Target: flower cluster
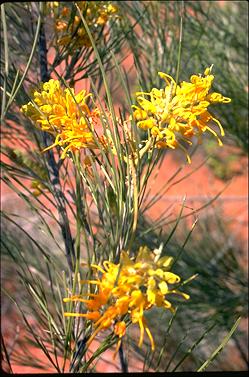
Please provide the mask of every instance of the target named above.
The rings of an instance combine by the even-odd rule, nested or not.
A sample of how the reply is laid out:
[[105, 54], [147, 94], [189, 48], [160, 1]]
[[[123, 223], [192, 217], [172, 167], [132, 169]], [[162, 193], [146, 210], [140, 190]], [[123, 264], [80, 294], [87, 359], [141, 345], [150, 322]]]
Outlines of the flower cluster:
[[55, 136], [55, 143], [47, 148], [48, 149], [58, 145], [64, 148], [61, 158], [65, 158], [66, 154], [68, 150], [73, 151], [82, 148], [96, 148], [93, 135], [94, 127], [98, 119], [99, 113], [98, 109], [91, 111], [86, 103], [86, 99], [92, 95], [91, 93], [87, 94], [85, 90], [80, 91], [76, 96], [74, 90], [69, 88], [63, 89], [60, 85], [60, 81], [52, 79], [41, 85], [41, 89], [33, 92], [33, 101], [27, 104], [22, 106], [21, 111], [27, 116], [34, 121], [38, 128]]
[[170, 285], [180, 282], [180, 277], [169, 271], [174, 258], [167, 256], [161, 257], [156, 251], [152, 252], [146, 247], [141, 247], [135, 260], [131, 259], [126, 252], [122, 252], [119, 265], [108, 261], [103, 262], [103, 268], [97, 265], [91, 265], [96, 271], [97, 276], [96, 280], [86, 280], [82, 281], [83, 284], [96, 285], [96, 292], [84, 294], [89, 298], [84, 298], [84, 295], [78, 295], [67, 298], [64, 298], [64, 302], [76, 301], [85, 303], [87, 313], [64, 313], [65, 316], [84, 317], [94, 322], [95, 329], [87, 343], [88, 347], [96, 335], [102, 330], [112, 327], [114, 332], [119, 338], [115, 355], [119, 349], [122, 337], [125, 335], [127, 322], [138, 323], [140, 327], [140, 335], [139, 346], [142, 346], [145, 330], [150, 340], [152, 350], [155, 349], [154, 341], [145, 319], [144, 312], [155, 306], [174, 311], [174, 309], [168, 299], [168, 295], [173, 294], [179, 294], [188, 300], [188, 295], [179, 291]]
[[174, 149], [178, 147], [183, 148], [180, 141], [184, 141], [191, 144], [191, 140], [195, 135], [200, 139], [203, 133], [207, 130], [216, 136], [220, 145], [223, 145], [216, 132], [210, 126], [211, 121], [216, 123], [219, 127], [222, 136], [224, 136], [224, 131], [219, 121], [208, 112], [208, 108], [211, 104], [218, 103], [229, 103], [231, 99], [215, 92], [209, 94], [214, 78], [210, 73], [212, 67], [206, 69], [203, 76], [192, 75], [189, 82], [184, 81], [178, 85], [172, 77], [165, 73], [159, 72], [159, 76], [166, 81], [166, 85], [165, 89], [159, 89], [153, 88], [149, 93], [141, 92], [136, 92], [136, 97], [137, 101], [140, 106], [133, 106], [134, 110], [133, 114], [139, 128], [149, 131], [149, 135], [155, 139], [155, 146], [158, 148], [170, 148]]
[[[53, 9], [53, 13], [55, 21], [55, 28], [57, 44], [63, 46], [67, 46], [72, 40], [72, 51], [82, 47], [90, 47], [91, 43], [89, 37], [80, 17], [81, 16], [76, 15], [71, 19], [72, 12], [70, 6], [62, 2], [63, 8], [58, 3], [58, 7]], [[93, 31], [99, 30], [99, 28], [105, 26], [109, 19], [117, 17], [118, 7], [107, 1], [81, 1], [76, 3], [82, 12], [86, 20], [88, 26], [93, 29]]]

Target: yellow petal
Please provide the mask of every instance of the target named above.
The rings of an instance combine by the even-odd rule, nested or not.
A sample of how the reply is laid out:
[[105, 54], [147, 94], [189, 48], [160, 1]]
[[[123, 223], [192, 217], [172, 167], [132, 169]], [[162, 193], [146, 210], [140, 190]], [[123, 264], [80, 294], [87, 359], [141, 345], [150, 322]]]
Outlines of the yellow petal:
[[174, 259], [172, 258], [174, 257], [167, 256], [163, 256], [165, 257], [160, 258], [157, 263], [158, 266], [161, 267], [170, 268], [172, 264]]
[[160, 282], [158, 285], [160, 290], [163, 295], [165, 295], [168, 291], [168, 286], [166, 282], [164, 281]]
[[140, 105], [146, 112], [150, 112], [154, 114], [155, 114], [157, 110], [155, 106], [148, 100], [144, 98], [139, 96], [138, 98], [137, 96], [137, 100]]
[[174, 284], [180, 282], [180, 280], [181, 280], [179, 276], [171, 272], [165, 272], [164, 275], [164, 279], [170, 284]]

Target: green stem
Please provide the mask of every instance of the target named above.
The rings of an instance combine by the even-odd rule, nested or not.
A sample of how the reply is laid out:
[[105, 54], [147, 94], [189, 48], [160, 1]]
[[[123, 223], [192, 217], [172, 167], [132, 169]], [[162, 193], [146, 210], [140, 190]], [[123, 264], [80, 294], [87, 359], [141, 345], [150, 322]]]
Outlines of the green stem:
[[183, 24], [184, 6], [184, 1], [182, 1], [181, 7], [180, 24], [179, 38], [178, 55], [177, 67], [176, 74], [176, 86], [178, 83], [180, 67], [181, 58], [182, 44], [183, 28]]

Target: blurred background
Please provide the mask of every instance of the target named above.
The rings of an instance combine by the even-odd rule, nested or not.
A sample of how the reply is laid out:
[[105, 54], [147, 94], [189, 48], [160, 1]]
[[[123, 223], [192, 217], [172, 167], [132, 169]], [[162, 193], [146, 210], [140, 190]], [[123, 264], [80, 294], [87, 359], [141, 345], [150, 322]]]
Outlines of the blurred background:
[[[239, 371], [248, 370], [248, 3], [244, 1], [190, 1], [186, 2], [170, 1], [119, 1], [117, 5], [121, 19], [114, 46], [107, 53], [104, 46], [99, 47], [107, 71], [116, 110], [126, 114], [128, 109], [122, 87], [115, 78], [115, 69], [111, 54], [114, 53], [130, 90], [131, 96], [142, 88], [146, 91], [163, 84], [156, 73], [160, 70], [175, 77], [179, 71], [179, 81], [186, 80], [194, 73], [200, 73], [213, 64], [214, 90], [232, 99], [230, 105], [221, 105], [214, 111], [226, 131], [222, 149], [213, 138], [208, 136], [194, 154], [191, 165], [187, 165], [183, 153], [168, 150], [159, 168], [150, 183], [150, 188], [139, 224], [140, 230], [137, 245], [146, 244], [156, 248], [163, 241], [168, 254], [176, 256], [182, 250], [175, 272], [186, 278], [197, 273], [198, 277], [185, 288], [191, 299], [187, 304], [178, 303], [177, 316], [169, 328], [169, 314], [162, 315], [154, 311], [148, 319], [157, 342], [162, 350], [160, 357], [148, 354], [148, 345], [141, 350], [136, 345], [136, 332], [132, 330], [127, 334], [134, 353], [129, 352], [130, 371], [145, 368], [142, 361], [147, 352], [147, 368], [162, 371], [194, 371], [213, 351], [231, 328], [238, 316], [242, 317], [238, 328], [225, 348], [209, 367], [208, 371]], [[2, 225], [1, 230], [1, 285], [19, 302], [28, 301], [10, 254], [15, 254], [19, 250], [24, 250], [35, 273], [41, 280], [36, 243], [30, 241], [30, 236], [48, 249], [51, 244], [43, 229], [42, 220], [23, 198], [17, 182], [11, 184], [4, 170], [1, 188]], [[6, 293], [2, 293], [1, 321], [2, 335], [14, 362], [13, 371], [17, 373], [29, 373], [44, 365], [44, 360], [30, 340], [27, 346], [23, 321], [16, 307]], [[6, 117], [6, 121], [2, 127], [2, 163], [13, 161], [23, 165], [26, 133], [29, 126], [24, 127], [17, 108], [24, 103], [30, 85], [37, 80], [39, 73], [34, 67], [38, 56], [34, 56], [33, 66]], [[25, 67], [29, 52], [24, 53], [23, 46], [34, 34], [34, 25], [29, 17], [32, 3], [11, 3], [6, 6], [11, 77], [8, 85], [13, 84], [16, 70]], [[87, 72], [86, 68], [78, 73], [79, 79], [74, 82], [78, 91], [88, 86], [87, 73], [91, 76], [97, 86], [104, 92], [97, 66], [95, 72]], [[119, 371], [118, 363], [112, 364], [106, 351], [95, 370]], [[162, 233], [147, 233], [143, 230], [158, 222], [164, 228]], [[182, 206], [184, 196], [184, 219], [179, 222], [173, 236], [169, 237]], [[49, 66], [53, 68], [57, 52], [51, 47], [48, 51]], [[57, 68], [64, 78], [67, 74], [67, 66], [58, 63]], [[62, 243], [54, 224], [50, 222], [57, 244]], [[49, 23], [46, 30], [48, 45], [52, 34], [52, 27]], [[197, 223], [189, 239], [185, 242], [192, 225], [198, 217]], [[204, 330], [213, 326], [215, 318], [216, 326], [201, 339]], [[158, 193], [165, 184], [160, 200], [156, 201]], [[167, 213], [167, 221], [161, 224], [160, 219]], [[121, 32], [126, 32], [125, 39], [121, 41]], [[131, 24], [135, 25], [131, 32], [127, 32]], [[0, 75], [3, 81], [4, 71], [3, 67]], [[16, 60], [20, 55], [20, 61], [16, 67]], [[194, 152], [195, 144], [188, 151]], [[19, 17], [18, 12], [23, 12], [23, 17]], [[22, 36], [18, 31], [23, 26]], [[76, 64], [71, 70], [78, 70]]]

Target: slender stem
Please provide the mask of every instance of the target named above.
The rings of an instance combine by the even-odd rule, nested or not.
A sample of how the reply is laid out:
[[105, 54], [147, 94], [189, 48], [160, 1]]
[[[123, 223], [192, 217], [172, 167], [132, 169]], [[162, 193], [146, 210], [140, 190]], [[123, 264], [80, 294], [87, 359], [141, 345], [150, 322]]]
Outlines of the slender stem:
[[44, 25], [43, 21], [42, 20], [39, 34], [39, 53], [40, 71], [41, 79], [44, 83], [45, 82], [49, 80], [49, 78], [47, 63], [47, 54], [46, 39]]
[[7, 80], [9, 72], [9, 57], [8, 50], [9, 52], [7, 33], [7, 25], [5, 13], [4, 4], [2, 4], [1, 7], [1, 13], [3, 29], [4, 49], [4, 59], [5, 67], [3, 77], [4, 75], [3, 90], [2, 102], [1, 115], [1, 119], [3, 119], [3, 116], [6, 103], [7, 84]]
[[[63, 194], [59, 177], [59, 168], [56, 162], [54, 154], [52, 150], [49, 150], [46, 154], [47, 160], [47, 164], [49, 179], [52, 185], [54, 192], [54, 197], [55, 197], [58, 210], [60, 226], [64, 242], [67, 261], [71, 271], [74, 271], [75, 257], [74, 242], [72, 238], [70, 227], [65, 205], [65, 199]], [[49, 80], [47, 57], [46, 38], [44, 26], [42, 21], [39, 33], [39, 55], [40, 69], [41, 79], [43, 83]], [[51, 139], [50, 135], [43, 131], [42, 135], [45, 148], [51, 145]]]
[[137, 228], [138, 216], [138, 203], [139, 199], [138, 182], [137, 175], [133, 160], [131, 158], [131, 171], [133, 187], [133, 219], [132, 232], [130, 238], [129, 244], [128, 245], [128, 249], [131, 249], [131, 247], [135, 237], [135, 233]]
[[24, 81], [27, 75], [27, 73], [30, 67], [36, 50], [38, 38], [39, 36], [41, 21], [41, 17], [39, 13], [37, 24], [37, 26], [36, 30], [32, 47], [29, 58], [22, 76], [16, 88], [13, 86], [11, 93], [9, 97], [8, 103], [7, 103], [5, 108], [1, 115], [1, 119], [4, 117], [8, 110], [10, 106], [14, 100]]
[[121, 344], [119, 350], [119, 355], [120, 361], [122, 372], [122, 373], [126, 373], [130, 372], [128, 370], [128, 365], [127, 360], [124, 353], [123, 346], [123, 341], [121, 341]]
[[[10, 356], [9, 352], [8, 352], [6, 347], [5, 344], [4, 339], [1, 333], [1, 339], [2, 357], [2, 362], [3, 372], [8, 374], [12, 374], [13, 372], [11, 365]], [[8, 369], [7, 371], [3, 370], [5, 369]], [[6, 368], [5, 367], [4, 363], [5, 365], [6, 363]]]
[[183, 29], [183, 25], [184, 7], [184, 1], [182, 1], [181, 4], [180, 24], [179, 37], [178, 55], [177, 67], [176, 72], [176, 86], [178, 83], [180, 69], [181, 55], [182, 47]]
[[244, 350], [242, 348], [236, 335], [235, 337], [234, 335], [233, 339], [237, 347], [237, 348], [239, 351], [242, 359], [245, 363], [246, 367], [248, 367], [249, 365], [248, 359], [246, 354]]

